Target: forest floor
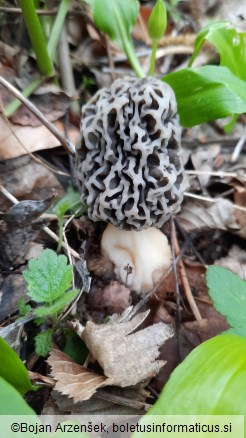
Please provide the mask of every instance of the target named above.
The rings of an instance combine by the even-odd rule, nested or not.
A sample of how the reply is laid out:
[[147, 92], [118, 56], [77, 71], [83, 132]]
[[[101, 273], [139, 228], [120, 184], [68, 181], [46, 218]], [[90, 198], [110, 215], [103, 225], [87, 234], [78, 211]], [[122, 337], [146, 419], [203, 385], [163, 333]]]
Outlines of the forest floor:
[[[189, 183], [180, 211], [174, 218], [174, 229], [168, 221], [163, 228], [173, 246], [178, 261], [176, 265], [177, 280], [171, 272], [147, 297], [132, 291], [116, 279], [113, 266], [100, 252], [100, 240], [106, 224], [93, 222], [88, 219], [85, 208], [79, 214], [75, 159], [27, 106], [22, 105], [7, 118], [4, 111], [15, 98], [9, 89], [1, 85], [0, 154], [0, 328], [0, 335], [13, 347], [27, 367], [33, 382], [42, 384], [43, 390], [26, 395], [27, 402], [39, 413], [143, 413], [154, 403], [172, 372], [196, 346], [228, 328], [225, 318], [216, 311], [208, 294], [205, 275], [207, 266], [214, 264], [227, 268], [242, 278], [246, 279], [246, 253], [245, 249], [246, 229], [246, 186], [245, 115], [239, 117], [231, 133], [226, 133], [224, 127], [229, 119], [222, 119], [182, 130], [182, 144], [185, 169]], [[128, 76], [133, 73], [127, 60], [117, 46], [95, 28], [88, 10], [76, 2], [71, 2], [56, 57], [57, 80], [45, 80], [35, 88], [29, 99], [58, 130], [75, 146], [80, 140], [80, 109], [100, 88], [109, 86], [115, 78]], [[26, 282], [22, 274], [27, 268], [28, 261], [39, 256], [45, 247], [57, 251], [60, 222], [63, 244], [59, 253], [64, 253], [74, 267], [74, 285], [81, 291], [78, 297], [61, 316], [60, 324], [52, 336], [56, 347], [49, 359], [36, 355], [34, 337], [40, 329], [32, 320], [18, 324], [20, 300], [23, 296], [28, 303]], [[245, 28], [246, 18], [241, 1], [232, 1], [232, 8], [217, 0], [202, 2], [193, 0], [182, 2], [172, 7], [168, 22], [168, 30], [157, 51], [156, 76], [160, 78], [171, 71], [186, 66], [193, 51], [196, 34], [211, 19], [225, 19]], [[0, 8], [0, 75], [22, 92], [31, 83], [40, 78], [20, 10], [3, 1]], [[146, 384], [141, 383], [145, 375], [140, 376], [136, 385], [125, 386], [124, 379], [134, 382], [137, 376], [127, 374], [129, 367], [143, 369], [140, 347], [120, 357], [120, 362], [114, 371], [114, 384], [97, 390], [106, 380], [101, 366], [116, 347], [117, 335], [125, 342], [116, 317], [130, 307], [138, 306], [140, 313], [135, 313], [130, 323], [127, 315], [124, 323], [130, 332], [142, 325], [132, 345], [147, 345], [156, 324], [161, 322], [173, 327], [175, 335], [167, 340], [160, 350], [160, 358], [167, 364]], [[81, 366], [81, 374], [86, 366], [100, 377], [94, 387], [89, 386], [83, 397], [80, 383], [74, 391], [66, 386], [66, 367], [58, 370], [56, 362], [62, 359], [60, 349]], [[147, 28], [152, 2], [141, 2], [139, 19], [132, 33], [136, 49], [145, 71], [149, 69], [151, 51]], [[197, 66], [216, 61], [217, 56], [212, 46], [207, 44], [196, 59]], [[49, 25], [56, 15], [59, 2], [53, 2], [49, 15], [39, 15], [44, 25]], [[56, 206], [58, 196], [69, 203], [59, 223]], [[90, 340], [86, 345], [77, 334], [86, 323]], [[102, 325], [109, 320], [107, 337], [100, 342]], [[52, 390], [57, 376], [62, 370], [65, 374], [59, 382], [59, 391]], [[101, 342], [101, 348], [96, 359], [90, 351]], [[76, 364], [71, 362], [69, 376], [76, 372]], [[47, 320], [45, 330], [50, 326]]]

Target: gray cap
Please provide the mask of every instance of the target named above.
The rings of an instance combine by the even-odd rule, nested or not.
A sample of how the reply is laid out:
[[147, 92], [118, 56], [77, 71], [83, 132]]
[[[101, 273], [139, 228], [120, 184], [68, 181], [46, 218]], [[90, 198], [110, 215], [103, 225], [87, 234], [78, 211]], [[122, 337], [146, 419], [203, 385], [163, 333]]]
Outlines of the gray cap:
[[105, 221], [121, 229], [138, 231], [153, 226], [159, 228], [169, 219], [170, 215], [179, 211], [185, 186], [184, 181], [184, 171], [182, 162], [181, 129], [177, 113], [177, 106], [174, 93], [168, 84], [154, 78], [139, 79], [129, 77], [114, 81], [109, 89], [105, 88], [98, 91], [92, 99], [82, 108], [81, 131], [82, 139], [81, 144], [77, 149], [77, 175], [78, 183], [81, 193], [81, 200], [88, 205], [88, 215], [94, 221]]

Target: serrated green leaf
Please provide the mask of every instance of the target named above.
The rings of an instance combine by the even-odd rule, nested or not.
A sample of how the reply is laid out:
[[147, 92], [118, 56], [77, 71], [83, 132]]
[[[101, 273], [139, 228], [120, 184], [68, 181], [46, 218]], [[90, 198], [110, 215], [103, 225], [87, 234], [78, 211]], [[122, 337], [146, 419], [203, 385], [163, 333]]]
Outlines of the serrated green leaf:
[[24, 365], [18, 356], [12, 348], [0, 337], [0, 376], [8, 382], [22, 395], [29, 391], [37, 388], [32, 385], [26, 369]]
[[157, 0], [157, 1], [151, 13], [148, 23], [148, 32], [151, 39], [159, 41], [161, 39], [165, 32], [167, 24], [167, 15], [165, 5], [163, 1], [164, 0]]
[[[170, 378], [153, 407], [148, 411], [147, 416], [156, 415], [240, 415], [246, 416], [246, 340], [236, 335], [221, 335], [211, 339], [202, 344], [193, 350], [181, 364], [175, 369]], [[132, 438], [140, 437], [145, 438], [149, 437], [150, 433], [133, 433]]]
[[55, 252], [49, 249], [45, 249], [37, 259], [29, 261], [28, 266], [29, 269], [22, 274], [27, 282], [28, 295], [36, 302], [51, 303], [62, 295], [66, 291], [70, 288], [72, 281], [72, 273], [73, 269], [71, 265], [67, 265], [67, 260], [66, 256], [62, 255], [57, 256]]
[[209, 266], [206, 273], [207, 285], [209, 289], [209, 294], [213, 301], [214, 306], [220, 313], [226, 317], [228, 323], [232, 328], [231, 332], [236, 333], [242, 336], [246, 337], [246, 281], [242, 280], [239, 276], [224, 268], [219, 266]]
[[246, 81], [246, 52], [245, 35], [236, 31], [236, 29], [228, 21], [222, 20], [224, 21], [216, 21], [207, 25], [197, 34], [195, 45], [195, 49], [189, 63], [189, 67], [191, 66], [205, 41], [206, 40], [213, 44], [216, 48], [220, 55], [220, 65], [228, 68], [238, 77]]
[[176, 96], [181, 124], [185, 127], [189, 127], [235, 114], [241, 114], [246, 112], [246, 89], [245, 82], [236, 77], [228, 68], [217, 66], [205, 66], [194, 69], [189, 68], [178, 71], [165, 76], [162, 80], [168, 83], [173, 89]]
[[42, 318], [46, 316], [52, 316], [57, 314], [62, 310], [64, 309], [66, 305], [70, 302], [78, 295], [79, 291], [80, 290], [74, 289], [73, 289], [57, 299], [52, 305], [48, 306], [43, 306], [36, 309], [35, 312], [38, 317]]
[[52, 332], [54, 332], [50, 329], [44, 332], [41, 332], [37, 335], [35, 337], [35, 351], [38, 356], [47, 356], [50, 351], [52, 347]]
[[139, 9], [139, 2], [136, 0], [85, 0], [91, 6], [93, 15], [93, 19], [97, 28], [104, 32], [123, 49], [124, 45], [122, 38], [122, 32], [129, 38], [130, 37], [130, 33], [137, 20]]
[[[1, 393], [0, 402], [0, 415], [35, 415], [35, 413], [28, 405], [17, 390], [8, 382], [1, 377], [0, 378], [0, 395]], [[4, 425], [2, 420], [0, 423], [0, 431], [2, 431]], [[5, 434], [1, 434], [0, 436], [5, 437]]]

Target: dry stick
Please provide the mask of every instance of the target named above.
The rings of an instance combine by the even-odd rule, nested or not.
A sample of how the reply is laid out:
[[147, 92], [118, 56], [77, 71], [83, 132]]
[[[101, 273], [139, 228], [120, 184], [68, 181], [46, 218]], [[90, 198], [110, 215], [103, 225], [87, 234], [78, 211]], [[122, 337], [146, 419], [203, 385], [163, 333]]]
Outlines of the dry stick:
[[42, 124], [44, 124], [47, 128], [60, 142], [69, 153], [75, 154], [75, 147], [69, 140], [65, 138], [55, 126], [47, 120], [47, 119], [38, 108], [34, 105], [24, 96], [11, 84], [5, 79], [1, 76], [0, 77], [0, 84], [4, 86], [6, 88], [18, 99], [25, 105], [26, 105], [31, 112], [40, 120]]
[[113, 82], [116, 78], [115, 71], [115, 67], [114, 62], [111, 51], [110, 42], [106, 34], [104, 38], [104, 39], [106, 47], [107, 54], [109, 63], [111, 78]]
[[[188, 197], [194, 198], [200, 200], [208, 202], [215, 203], [218, 201], [218, 198], [214, 198], [206, 197], [201, 195], [197, 195], [193, 193], [189, 192], [184, 192], [184, 195]], [[233, 204], [233, 208], [234, 208], [241, 211], [246, 212], [246, 207], [244, 207], [237, 205]]]
[[[16, 205], [19, 204], [19, 201], [10, 193], [0, 184], [0, 190], [4, 196], [8, 198], [12, 203]], [[62, 246], [66, 251], [66, 252], [70, 251], [71, 255], [75, 258], [81, 260], [81, 258], [78, 253], [67, 244], [68, 243], [62, 242]], [[58, 243], [59, 241], [59, 237], [52, 231], [46, 226], [42, 227], [42, 228], [45, 232], [47, 234], [54, 240]], [[42, 216], [39, 217], [42, 218]]]
[[[180, 259], [179, 262], [179, 268], [181, 280], [184, 288], [185, 294], [189, 303], [190, 307], [195, 318], [198, 322], [202, 321], [202, 317], [197, 306], [195, 301], [191, 290], [189, 284], [186, 274], [185, 268], [182, 259]], [[174, 223], [172, 224], [173, 232], [173, 237], [174, 249], [176, 257], [180, 254], [180, 250], [176, 234]]]
[[[181, 354], [180, 335], [179, 337], [182, 318], [181, 313], [181, 303], [179, 285], [178, 277], [177, 272], [177, 266], [175, 262], [176, 256], [178, 255], [175, 250], [176, 234], [175, 226], [174, 223], [172, 215], [171, 214], [169, 221], [171, 233], [171, 241], [172, 263], [172, 267], [175, 286], [176, 300], [177, 309], [176, 324], [178, 351], [179, 358], [181, 361]], [[179, 263], [181, 263], [181, 258]]]

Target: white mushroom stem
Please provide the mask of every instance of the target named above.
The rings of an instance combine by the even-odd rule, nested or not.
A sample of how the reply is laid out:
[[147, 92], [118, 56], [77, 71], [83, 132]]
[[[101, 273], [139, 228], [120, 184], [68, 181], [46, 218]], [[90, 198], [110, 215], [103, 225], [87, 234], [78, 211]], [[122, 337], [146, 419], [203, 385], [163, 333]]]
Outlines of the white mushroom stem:
[[171, 250], [166, 237], [160, 230], [152, 227], [141, 231], [127, 231], [121, 230], [109, 224], [102, 235], [101, 246], [102, 254], [106, 256], [112, 261], [115, 266], [115, 273], [118, 279], [127, 285], [131, 289], [141, 293], [147, 293], [155, 286], [169, 267], [171, 263]]

